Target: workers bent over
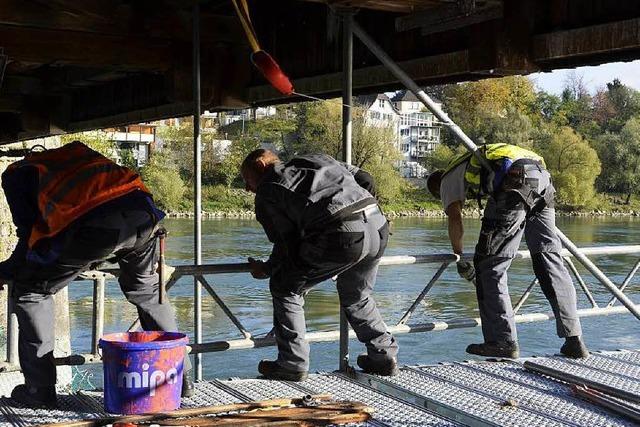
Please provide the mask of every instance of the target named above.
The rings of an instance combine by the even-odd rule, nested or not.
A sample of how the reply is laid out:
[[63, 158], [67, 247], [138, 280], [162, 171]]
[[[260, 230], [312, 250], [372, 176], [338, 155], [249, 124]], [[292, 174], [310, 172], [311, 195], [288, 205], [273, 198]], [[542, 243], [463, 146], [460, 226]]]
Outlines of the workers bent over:
[[478, 197], [484, 194], [489, 196], [475, 253], [473, 265], [463, 260], [458, 262], [458, 271], [462, 277], [475, 282], [484, 339], [483, 344], [471, 344], [465, 350], [469, 353], [485, 356], [518, 358], [519, 352], [514, 315], [508, 290], [507, 271], [518, 250], [523, 234], [531, 254], [534, 271], [539, 283], [555, 314], [558, 336], [567, 340], [560, 350], [566, 356], [576, 358], [587, 357], [589, 353], [581, 339], [581, 327], [576, 308], [576, 292], [561, 256], [561, 243], [555, 231], [554, 189], [543, 159], [535, 153], [513, 145], [503, 144], [488, 144], [478, 148], [493, 168], [493, 172], [487, 172], [470, 152], [453, 159], [446, 170], [433, 172], [427, 180], [428, 190], [441, 200], [448, 218], [448, 231], [454, 254], [463, 255], [463, 239], [462, 208], [468, 190]]
[[356, 363], [366, 372], [392, 376], [397, 373], [397, 343], [386, 327], [371, 295], [375, 282], [379, 261], [388, 242], [388, 222], [377, 205], [373, 180], [368, 173], [337, 161], [326, 155], [312, 155], [295, 158], [285, 164], [271, 151], [260, 149], [249, 154], [242, 164], [241, 171], [247, 190], [256, 193], [255, 202], [256, 217], [263, 227], [269, 240], [274, 244], [270, 258], [265, 262], [249, 259], [252, 275], [256, 278], [270, 278], [270, 288], [274, 309], [274, 326], [278, 352], [277, 361], [261, 361], [257, 369], [265, 378], [299, 381], [306, 379], [309, 366], [309, 346], [305, 339], [304, 294], [314, 285], [337, 275], [337, 288], [341, 305], [359, 340], [366, 345], [367, 353], [359, 356]]
[[[82, 273], [104, 260], [117, 261], [120, 267], [119, 284], [128, 300], [136, 306], [144, 330], [177, 331], [174, 310], [167, 301], [161, 305], [158, 300], [159, 278], [156, 269], [158, 258], [155, 231], [158, 222], [165, 214], [156, 208], [148, 191], [137, 174], [120, 166], [77, 141], [56, 149], [33, 153], [10, 165], [2, 175], [2, 185], [17, 229], [18, 243], [11, 256], [0, 264], [0, 275], [12, 282], [11, 293], [19, 327], [19, 359], [26, 383], [16, 386], [10, 395], [17, 401], [33, 407], [56, 407], [56, 368], [54, 364], [54, 295]], [[193, 395], [193, 383], [188, 372], [190, 364], [187, 356], [184, 369], [183, 396]]]

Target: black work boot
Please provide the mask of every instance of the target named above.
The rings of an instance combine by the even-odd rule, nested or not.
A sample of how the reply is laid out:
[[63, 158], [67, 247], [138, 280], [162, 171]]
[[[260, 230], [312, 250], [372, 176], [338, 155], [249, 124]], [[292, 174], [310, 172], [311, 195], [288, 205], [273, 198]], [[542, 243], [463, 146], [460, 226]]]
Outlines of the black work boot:
[[573, 337], [567, 337], [565, 342], [559, 351], [565, 356], [571, 358], [585, 358], [589, 356], [589, 352], [586, 346], [578, 335]]
[[14, 388], [11, 393], [11, 398], [16, 401], [32, 408], [41, 408], [54, 409], [58, 407], [55, 386], [43, 386], [39, 387], [33, 386], [29, 386], [25, 384], [21, 384]]
[[192, 374], [192, 369], [187, 371], [183, 372], [182, 384], [181, 397], [185, 398], [189, 398], [195, 396], [195, 386]]
[[498, 357], [515, 359], [519, 357], [519, 348], [517, 342], [487, 342], [479, 344], [470, 344], [466, 349], [466, 353], [489, 357]]
[[296, 371], [281, 367], [276, 361], [263, 360], [259, 362], [258, 369], [259, 373], [268, 379], [277, 380], [294, 381], [298, 382], [307, 379], [308, 375], [307, 371]]
[[357, 364], [365, 373], [386, 376], [395, 376], [400, 372], [395, 358], [384, 358], [376, 359], [372, 358], [367, 354], [360, 354], [357, 359]]

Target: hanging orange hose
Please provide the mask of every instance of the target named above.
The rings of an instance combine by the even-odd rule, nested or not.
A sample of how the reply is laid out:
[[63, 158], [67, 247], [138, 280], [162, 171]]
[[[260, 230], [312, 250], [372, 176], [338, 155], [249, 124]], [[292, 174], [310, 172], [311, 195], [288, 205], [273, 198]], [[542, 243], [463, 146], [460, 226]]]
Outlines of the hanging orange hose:
[[276, 61], [265, 51], [261, 49], [252, 22], [251, 22], [247, 0], [231, 0], [234, 6], [249, 43], [252, 50], [251, 61], [276, 90], [283, 94], [288, 96], [294, 93], [294, 87], [290, 80], [284, 73]]

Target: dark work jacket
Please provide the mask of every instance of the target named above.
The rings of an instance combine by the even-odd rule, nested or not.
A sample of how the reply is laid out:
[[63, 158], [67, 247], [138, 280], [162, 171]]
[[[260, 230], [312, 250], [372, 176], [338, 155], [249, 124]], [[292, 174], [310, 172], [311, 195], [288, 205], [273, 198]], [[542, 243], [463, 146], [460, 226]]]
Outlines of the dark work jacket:
[[272, 268], [288, 259], [294, 259], [301, 240], [308, 234], [324, 230], [340, 222], [340, 219], [364, 207], [377, 203], [376, 199], [363, 186], [374, 190], [370, 176], [357, 168], [340, 162], [327, 155], [310, 155], [295, 158], [287, 163], [278, 163], [266, 175], [257, 187], [255, 202], [256, 219], [261, 223], [269, 240], [274, 244], [273, 250], [268, 262], [268, 267]]

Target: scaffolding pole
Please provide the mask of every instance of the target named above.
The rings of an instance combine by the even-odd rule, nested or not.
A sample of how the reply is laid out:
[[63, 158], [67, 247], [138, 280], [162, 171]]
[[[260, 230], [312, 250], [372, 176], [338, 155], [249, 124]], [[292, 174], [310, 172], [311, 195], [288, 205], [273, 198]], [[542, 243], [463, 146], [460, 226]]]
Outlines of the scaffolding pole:
[[[202, 159], [200, 127], [201, 106], [200, 69], [200, 15], [199, 0], [195, 0], [193, 8], [192, 24], [193, 36], [193, 76], [192, 80], [193, 96], [193, 133], [194, 167], [194, 261], [195, 266], [202, 265], [201, 228], [202, 224], [201, 211], [202, 200], [201, 189], [201, 179]], [[194, 276], [194, 326], [195, 344], [202, 343], [202, 317], [201, 313], [202, 303], [202, 288], [197, 276]], [[197, 353], [194, 357], [194, 375], [196, 380], [202, 380], [202, 355]]]
[[[352, 105], [352, 82], [353, 60], [353, 34], [352, 29], [353, 19], [353, 15], [351, 11], [347, 10], [342, 13], [343, 23], [343, 86], [342, 101], [343, 105], [342, 112], [342, 143], [343, 159], [345, 163], [351, 164], [352, 160], [352, 113], [351, 109]], [[339, 367], [340, 371], [347, 372], [349, 365], [349, 324], [344, 310], [341, 306], [340, 311], [340, 334], [339, 357]]]

